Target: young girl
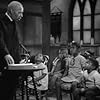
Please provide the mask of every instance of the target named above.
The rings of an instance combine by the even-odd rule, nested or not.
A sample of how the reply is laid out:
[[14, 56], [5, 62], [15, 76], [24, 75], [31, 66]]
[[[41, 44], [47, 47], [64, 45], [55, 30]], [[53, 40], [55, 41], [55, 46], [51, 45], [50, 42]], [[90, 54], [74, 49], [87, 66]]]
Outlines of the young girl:
[[[36, 71], [32, 74], [34, 74], [34, 78], [37, 85], [37, 89], [40, 90], [47, 90], [48, 88], [48, 71], [47, 67], [43, 62], [43, 55], [40, 53], [38, 53], [35, 57], [35, 64], [37, 67], [38, 68], [45, 68], [42, 70]], [[34, 88], [33, 84], [31, 80], [31, 78], [28, 80], [30, 80], [29, 84], [30, 82], [29, 86], [30, 88]]]

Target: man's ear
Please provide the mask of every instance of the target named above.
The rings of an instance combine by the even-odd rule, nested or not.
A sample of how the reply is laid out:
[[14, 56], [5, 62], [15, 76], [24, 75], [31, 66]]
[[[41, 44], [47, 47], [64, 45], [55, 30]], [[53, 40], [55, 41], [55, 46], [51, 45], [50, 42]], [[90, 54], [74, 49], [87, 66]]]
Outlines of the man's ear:
[[12, 8], [10, 11], [11, 16], [12, 15], [14, 11], [13, 10]]

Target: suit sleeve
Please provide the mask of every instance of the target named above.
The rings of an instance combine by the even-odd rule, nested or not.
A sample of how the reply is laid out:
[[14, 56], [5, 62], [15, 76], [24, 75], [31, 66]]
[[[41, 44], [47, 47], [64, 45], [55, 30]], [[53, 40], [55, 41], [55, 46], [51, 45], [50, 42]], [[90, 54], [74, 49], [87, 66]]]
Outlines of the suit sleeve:
[[5, 43], [4, 40], [4, 30], [1, 20], [0, 22], [0, 56], [3, 57], [9, 53]]

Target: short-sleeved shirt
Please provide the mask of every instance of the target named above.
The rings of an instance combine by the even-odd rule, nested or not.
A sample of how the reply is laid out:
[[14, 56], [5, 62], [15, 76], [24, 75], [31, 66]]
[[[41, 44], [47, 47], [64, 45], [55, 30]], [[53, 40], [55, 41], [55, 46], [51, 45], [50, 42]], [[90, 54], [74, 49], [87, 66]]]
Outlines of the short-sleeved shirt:
[[46, 73], [46, 75], [43, 79], [39, 80], [39, 82], [37, 83], [41, 84], [41, 86], [37, 86], [37, 89], [42, 90], [47, 90], [48, 88], [48, 71], [47, 66], [43, 63], [37, 64], [37, 67], [40, 68], [45, 68], [42, 70], [34, 72], [34, 77], [37, 78], [41, 76], [42, 76], [43, 73]]
[[69, 70], [69, 75], [72, 75], [76, 78], [80, 77], [82, 74], [82, 72], [81, 74], [82, 70], [84, 67], [86, 63], [86, 59], [81, 55], [79, 53], [79, 55], [71, 59], [73, 59], [74, 60], [72, 65], [70, 65]]
[[100, 73], [96, 70], [94, 70], [90, 73], [86, 72], [88, 71], [86, 69], [83, 73], [83, 75], [86, 81], [86, 87], [89, 87], [87, 88], [95, 86], [99, 88], [100, 90]]
[[62, 80], [66, 82], [70, 80], [71, 78], [72, 81], [76, 79], [78, 80], [78, 78], [79, 80], [82, 75], [82, 70], [85, 65], [86, 61], [86, 59], [81, 55], [79, 54], [75, 57], [73, 57], [71, 58], [69, 67], [68, 76], [63, 77]]

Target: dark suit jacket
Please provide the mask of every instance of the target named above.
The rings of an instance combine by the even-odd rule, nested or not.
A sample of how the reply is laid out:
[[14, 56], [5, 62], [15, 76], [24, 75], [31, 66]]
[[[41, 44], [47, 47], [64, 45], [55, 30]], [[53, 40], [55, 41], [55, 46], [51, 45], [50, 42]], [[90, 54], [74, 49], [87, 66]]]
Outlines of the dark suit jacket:
[[14, 59], [16, 64], [17, 63], [18, 63], [20, 59], [19, 50], [19, 42], [16, 29], [16, 25], [14, 21], [10, 21], [10, 19], [5, 15], [1, 18], [0, 19], [0, 69], [1, 69], [6, 66], [7, 66], [7, 64], [4, 58], [5, 55], [7, 54], [11, 54], [11, 55]]

